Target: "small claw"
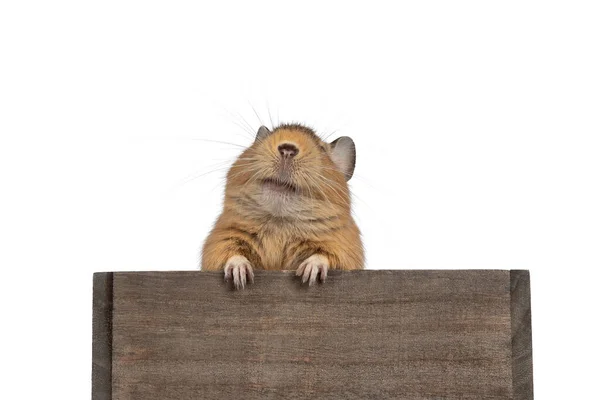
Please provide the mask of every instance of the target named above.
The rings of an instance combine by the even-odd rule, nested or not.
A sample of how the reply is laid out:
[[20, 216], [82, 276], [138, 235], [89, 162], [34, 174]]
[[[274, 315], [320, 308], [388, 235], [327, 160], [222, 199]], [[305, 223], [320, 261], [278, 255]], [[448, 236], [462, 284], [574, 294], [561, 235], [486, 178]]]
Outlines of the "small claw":
[[301, 276], [302, 283], [308, 282], [309, 286], [315, 285], [319, 276], [322, 283], [326, 280], [329, 266], [329, 262], [326, 256], [319, 254], [314, 254], [302, 262], [296, 272], [296, 276]]
[[235, 289], [244, 289], [247, 283], [254, 283], [254, 275], [252, 266], [248, 260], [244, 257], [239, 255], [235, 255], [228, 259], [224, 269], [224, 279], [227, 281], [233, 281], [233, 285]]
[[313, 266], [313, 268], [311, 270], [309, 281], [309, 286], [312, 286], [315, 282], [319, 271], [319, 267]]
[[226, 281], [230, 281], [232, 278], [232, 265], [228, 263], [224, 269], [224, 280]]
[[234, 285], [236, 289], [239, 289], [240, 285], [240, 269], [238, 265], [235, 265], [233, 269], [233, 277]]
[[325, 282], [325, 281], [327, 278], [328, 271], [328, 267], [327, 264], [323, 264], [322, 267], [320, 275], [321, 282]]
[[247, 272], [249, 277], [249, 281], [250, 283], [254, 283], [254, 273], [252, 268], [249, 264], [247, 267]]
[[310, 268], [307, 266], [306, 268], [305, 266], [304, 272], [302, 278], [302, 282], [305, 283], [309, 279], [311, 272], [312, 268]]
[[244, 265], [242, 264], [239, 269], [240, 269], [240, 281], [242, 290], [244, 287], [245, 289], [246, 283], [246, 278], [247, 280], [246, 273], [246, 269]]

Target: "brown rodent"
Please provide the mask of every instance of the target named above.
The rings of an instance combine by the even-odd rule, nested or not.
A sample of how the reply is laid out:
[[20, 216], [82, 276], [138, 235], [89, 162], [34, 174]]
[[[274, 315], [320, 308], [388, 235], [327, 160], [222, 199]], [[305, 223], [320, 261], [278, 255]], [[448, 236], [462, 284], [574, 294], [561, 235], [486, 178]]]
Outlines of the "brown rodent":
[[364, 253], [359, 230], [351, 215], [350, 193], [347, 182], [353, 175], [355, 163], [355, 144], [349, 137], [341, 137], [331, 143], [324, 142], [309, 128], [296, 124], [283, 124], [271, 131], [263, 126], [258, 131], [254, 143], [240, 155], [228, 172], [223, 210], [204, 244], [202, 254], [202, 271], [224, 271], [225, 280], [232, 280], [236, 289], [244, 288], [247, 282], [253, 282], [253, 269], [272, 270], [284, 270], [295, 269], [303, 283], [314, 284], [318, 276], [325, 282], [328, 269], [354, 270], [364, 268]]

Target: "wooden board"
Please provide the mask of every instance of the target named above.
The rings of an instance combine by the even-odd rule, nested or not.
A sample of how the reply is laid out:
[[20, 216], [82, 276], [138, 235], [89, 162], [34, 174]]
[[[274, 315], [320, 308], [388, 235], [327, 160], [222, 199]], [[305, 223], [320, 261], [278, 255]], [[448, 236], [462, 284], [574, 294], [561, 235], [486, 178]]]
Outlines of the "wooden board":
[[232, 291], [219, 273], [193, 272], [97, 273], [94, 280], [93, 400], [286, 399], [532, 399], [531, 318], [529, 292], [529, 272], [523, 271], [475, 270], [446, 271], [368, 270], [347, 272], [331, 271], [326, 283], [308, 288], [300, 284], [291, 272], [257, 272], [254, 284], [242, 291]]

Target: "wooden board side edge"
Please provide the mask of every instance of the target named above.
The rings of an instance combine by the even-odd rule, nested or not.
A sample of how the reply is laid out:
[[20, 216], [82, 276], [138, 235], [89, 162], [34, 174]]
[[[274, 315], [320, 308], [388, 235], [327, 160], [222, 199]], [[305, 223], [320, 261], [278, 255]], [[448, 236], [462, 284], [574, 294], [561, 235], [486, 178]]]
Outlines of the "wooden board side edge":
[[113, 273], [95, 273], [93, 279], [93, 313], [92, 354], [92, 400], [112, 400], [112, 336], [113, 288]]
[[530, 290], [530, 275], [528, 270], [511, 270], [510, 274], [511, 292], [511, 320], [512, 354], [512, 375], [514, 400], [533, 400], [533, 374], [532, 351], [531, 311]]

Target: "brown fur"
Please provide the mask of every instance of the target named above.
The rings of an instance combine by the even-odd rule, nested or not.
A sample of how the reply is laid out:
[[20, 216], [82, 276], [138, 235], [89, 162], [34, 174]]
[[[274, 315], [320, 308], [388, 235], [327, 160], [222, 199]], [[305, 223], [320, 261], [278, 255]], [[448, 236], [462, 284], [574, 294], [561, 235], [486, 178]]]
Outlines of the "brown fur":
[[[306, 259], [314, 254], [323, 254], [328, 260], [330, 269], [352, 270], [364, 268], [364, 254], [359, 230], [351, 215], [350, 192], [344, 175], [331, 160], [331, 145], [322, 141], [312, 130], [300, 125], [281, 125], [268, 136], [257, 141], [240, 155], [228, 172], [223, 211], [205, 242], [202, 254], [202, 270], [210, 271], [223, 270], [228, 259], [237, 254], [247, 258], [255, 269], [274, 270], [295, 269]], [[297, 187], [298, 194], [274, 194], [264, 188], [264, 179], [283, 180]], [[285, 169], [277, 147], [282, 143], [292, 143], [298, 147], [299, 153]]]

